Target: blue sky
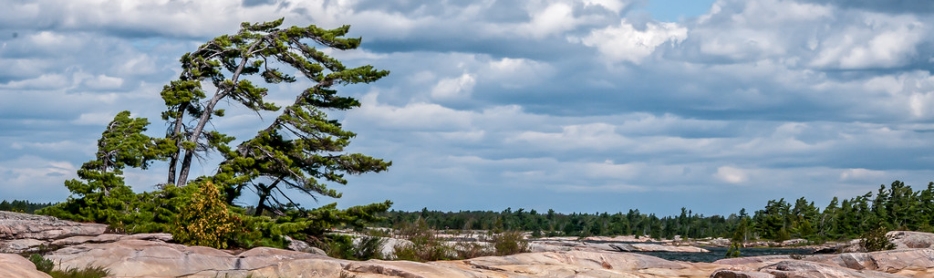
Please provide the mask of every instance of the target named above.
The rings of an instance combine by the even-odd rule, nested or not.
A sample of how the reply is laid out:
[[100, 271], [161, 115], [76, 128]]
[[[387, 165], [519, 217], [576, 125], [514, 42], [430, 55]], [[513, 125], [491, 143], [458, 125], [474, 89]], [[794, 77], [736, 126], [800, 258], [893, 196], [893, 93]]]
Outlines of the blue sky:
[[[0, 13], [0, 132], [0, 199], [63, 200], [69, 195], [62, 181], [74, 178], [77, 167], [94, 156], [96, 141], [108, 121], [122, 109], [150, 119], [152, 135], [163, 133], [161, 88], [178, 74], [177, 57], [215, 36], [235, 32], [242, 21], [256, 22], [285, 17], [287, 25], [352, 26], [351, 35], [365, 39], [360, 50], [332, 53], [348, 65], [372, 65], [393, 72], [375, 84], [340, 87], [340, 93], [360, 98], [363, 107], [332, 115], [358, 134], [349, 149], [394, 161], [389, 172], [352, 177], [348, 186], [333, 186], [344, 193], [340, 207], [392, 199], [396, 210], [502, 210], [508, 207], [568, 212], [625, 211], [631, 208], [663, 215], [677, 214], [682, 206], [706, 215], [761, 209], [769, 199], [806, 197], [822, 207], [834, 196], [853, 197], [898, 179], [920, 188], [932, 179], [934, 156], [934, 6], [915, 0], [882, 5], [882, 1], [799, 0], [719, 0], [715, 1], [635, 0], [437, 1], [134, 1], [42, 0], [14, 1]], [[233, 106], [212, 127], [240, 138], [248, 138], [265, 123], [260, 117]], [[137, 191], [150, 190], [164, 177], [165, 165], [157, 163], [148, 171], [128, 171], [127, 180]], [[271, 100], [286, 102], [309, 82], [270, 87]], [[199, 163], [194, 175], [214, 173], [216, 154]], [[309, 198], [302, 199], [308, 207], [317, 205]]]

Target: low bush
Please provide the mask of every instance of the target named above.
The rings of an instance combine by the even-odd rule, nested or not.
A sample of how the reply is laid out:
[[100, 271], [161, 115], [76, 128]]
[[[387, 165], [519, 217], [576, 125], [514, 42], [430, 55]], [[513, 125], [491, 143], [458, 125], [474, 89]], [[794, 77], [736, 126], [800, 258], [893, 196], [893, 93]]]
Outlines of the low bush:
[[895, 244], [891, 242], [891, 238], [887, 237], [888, 230], [884, 223], [880, 222], [875, 228], [863, 234], [862, 239], [860, 242], [860, 246], [868, 252], [871, 252], [895, 249]]
[[489, 245], [484, 244], [479, 242], [459, 242], [455, 244], [454, 249], [459, 259], [466, 259], [485, 256], [491, 256], [495, 253], [490, 249]]
[[495, 254], [499, 256], [511, 255], [530, 251], [528, 242], [521, 231], [507, 231], [492, 235], [492, 244], [495, 250]]
[[395, 259], [399, 260], [420, 261], [419, 262], [457, 259], [457, 253], [452, 246], [447, 245], [442, 239], [438, 237], [435, 231], [430, 228], [424, 219], [420, 218], [413, 223], [409, 224], [403, 224], [398, 230], [398, 235], [412, 242], [413, 243], [394, 246], [394, 251]]
[[[496, 233], [491, 232], [484, 236], [480, 236], [479, 241], [459, 241], [453, 244], [447, 241], [428, 226], [425, 220], [420, 218], [413, 223], [401, 225], [398, 229], [397, 235], [413, 243], [399, 246], [394, 246], [395, 260], [428, 261], [466, 259], [478, 257], [495, 255], [502, 256], [526, 252], [530, 251], [529, 244], [522, 231], [508, 231]], [[460, 238], [475, 238], [471, 235], [461, 235], [458, 231], [453, 234]]]
[[731, 242], [731, 244], [725, 255], [725, 258], [736, 258], [741, 257], [740, 248], [741, 250], [741, 244], [738, 242], [733, 241], [735, 242]]
[[236, 242], [238, 228], [242, 227], [242, 220], [230, 211], [221, 198], [219, 189], [211, 182], [191, 183], [189, 187], [197, 187], [197, 191], [189, 202], [183, 206], [177, 217], [171, 233], [177, 242], [188, 245], [197, 245], [223, 249]]
[[383, 246], [386, 241], [384, 238], [368, 236], [364, 236], [355, 241], [353, 237], [345, 235], [332, 235], [327, 238], [328, 243], [325, 249], [329, 257], [353, 260], [357, 260], [384, 259], [381, 251]]
[[89, 266], [81, 269], [75, 268], [70, 268], [66, 270], [54, 270], [54, 263], [52, 260], [44, 258], [41, 254], [32, 254], [28, 259], [36, 266], [37, 270], [48, 274], [54, 278], [102, 278], [110, 275], [109, 270], [103, 267], [97, 266]]
[[44, 258], [41, 254], [31, 254], [28, 258], [36, 267], [40, 271], [46, 273], [50, 273], [54, 267], [54, 262], [49, 259]]
[[59, 270], [53, 270], [48, 274], [54, 278], [101, 278], [109, 276], [110, 272], [106, 268], [98, 266], [93, 267], [87, 267], [82, 269], [72, 268], [63, 271]]

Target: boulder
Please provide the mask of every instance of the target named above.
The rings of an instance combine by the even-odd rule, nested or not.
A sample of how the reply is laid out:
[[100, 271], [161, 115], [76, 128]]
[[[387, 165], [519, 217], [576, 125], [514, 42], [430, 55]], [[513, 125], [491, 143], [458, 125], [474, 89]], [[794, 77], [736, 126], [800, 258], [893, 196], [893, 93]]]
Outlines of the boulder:
[[803, 260], [830, 264], [857, 270], [877, 270], [891, 273], [910, 272], [926, 272], [934, 268], [934, 249], [906, 249], [904, 250], [894, 250], [866, 253], [851, 253], [828, 255], [817, 255], [805, 257]]
[[[895, 245], [896, 250], [904, 249], [925, 248], [929, 248], [934, 247], [934, 233], [906, 231], [891, 231], [886, 234]], [[866, 252], [860, 245], [860, 239], [855, 239], [848, 242], [830, 244], [822, 246], [816, 249], [815, 253], [820, 254], [847, 253], [854, 252]]]
[[787, 247], [788, 246], [800, 246], [808, 244], [809, 241], [805, 239], [790, 239], [781, 242], [780, 245], [783, 246]]
[[0, 254], [0, 277], [34, 278], [51, 278], [51, 276], [37, 270], [34, 264], [27, 259], [19, 255], [11, 254]]
[[147, 240], [152, 241], [170, 242], [173, 238], [171, 234], [165, 233], [144, 233], [140, 234], [125, 235], [121, 234], [104, 234], [96, 236], [77, 236], [56, 240], [51, 242], [50, 245], [60, 247], [88, 243], [102, 243], [113, 242], [125, 239]]
[[626, 252], [674, 252], [697, 253], [705, 253], [710, 251], [708, 250], [692, 246], [677, 246], [657, 244], [623, 243], [615, 243], [609, 245], [617, 251]]
[[447, 267], [443, 264], [427, 263], [422, 263], [407, 261], [391, 261], [371, 260], [363, 262], [348, 262], [344, 268], [345, 271], [351, 273], [355, 276], [359, 274], [374, 274], [392, 277], [434, 277], [467, 278], [476, 278], [483, 277], [472, 271], [453, 267]]
[[286, 236], [285, 239], [289, 242], [287, 248], [290, 250], [327, 256], [327, 253], [323, 250], [319, 248], [312, 246], [305, 241], [292, 239], [291, 237]]
[[[879, 273], [885, 273], [901, 275], [905, 277], [934, 277], [934, 249], [908, 249], [904, 250], [895, 250], [867, 253], [852, 253], [821, 255], [810, 255], [797, 260], [791, 260], [788, 256], [782, 255], [736, 258], [719, 260], [713, 263], [729, 267], [731, 271], [748, 272], [759, 272], [770, 269], [775, 271], [765, 271], [778, 277], [824, 277], [819, 275], [827, 275], [826, 277], [849, 277], [849, 272], [838, 270], [845, 269], [860, 272], [862, 276], [851, 276], [855, 277], [892, 277], [890, 276], [880, 276]], [[780, 270], [789, 272], [779, 275]], [[786, 263], [788, 261], [801, 263]], [[724, 275], [729, 275], [726, 271]]]
[[746, 271], [723, 269], [714, 271], [710, 276], [710, 278], [775, 278], [775, 276], [771, 274], [759, 272]]
[[480, 272], [486, 277], [492, 276], [521, 277], [707, 277], [717, 266], [709, 264], [696, 264], [668, 261], [657, 257], [634, 253], [578, 251], [562, 252], [526, 253], [499, 257], [495, 256], [475, 258], [456, 262], [438, 262], [448, 264], [460, 264]]
[[107, 225], [91, 223], [82, 223], [60, 220], [54, 217], [36, 215], [3, 211], [0, 211], [0, 240], [26, 239], [47, 240], [51, 240], [74, 236], [98, 236], [105, 232]]
[[893, 231], [886, 234], [896, 246], [896, 249], [927, 248], [934, 246], [934, 234], [922, 232], [902, 231]]
[[279, 265], [286, 262], [303, 259], [331, 259], [324, 256], [272, 248], [255, 248], [236, 255], [224, 251], [206, 247], [186, 246], [155, 241], [147, 241], [131, 239], [108, 243], [87, 243], [63, 248], [52, 252], [44, 257], [56, 263], [56, 269], [82, 268], [96, 266], [107, 268], [116, 277], [174, 277], [194, 275], [196, 277], [213, 277], [219, 275], [247, 276], [250, 271]]
[[32, 239], [16, 239], [14, 240], [0, 241], [0, 253], [9, 253], [20, 254], [18, 253], [37, 251], [44, 245], [48, 242]]
[[796, 278], [800, 277], [804, 278], [809, 277], [832, 278], [898, 278], [902, 276], [871, 270], [857, 270], [838, 266], [798, 260], [788, 260], [779, 262], [759, 269], [760, 272], [771, 274], [777, 278]]

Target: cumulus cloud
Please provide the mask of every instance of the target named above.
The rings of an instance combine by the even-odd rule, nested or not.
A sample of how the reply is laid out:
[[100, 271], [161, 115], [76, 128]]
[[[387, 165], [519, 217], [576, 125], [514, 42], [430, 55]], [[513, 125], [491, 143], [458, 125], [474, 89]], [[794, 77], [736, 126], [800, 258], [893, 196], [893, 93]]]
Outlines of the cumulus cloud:
[[911, 16], [893, 16], [881, 14], [868, 14], [864, 16], [864, 24], [847, 27], [847, 30], [828, 36], [819, 43], [819, 51], [810, 64], [816, 67], [825, 67], [847, 69], [885, 68], [904, 66], [917, 54], [916, 49], [927, 32], [927, 28]]
[[27, 199], [45, 202], [62, 200], [69, 195], [63, 184], [63, 180], [75, 178], [77, 167], [70, 162], [57, 160], [48, 160], [37, 156], [27, 155], [0, 161], [0, 179], [4, 180], [4, 184], [0, 189], [0, 195], [12, 199]]
[[580, 38], [580, 42], [584, 45], [591, 47], [597, 48], [599, 52], [612, 61], [627, 61], [635, 64], [639, 64], [646, 57], [650, 55], [661, 45], [665, 43], [679, 43], [687, 38], [687, 29], [679, 26], [675, 23], [646, 23], [645, 30], [637, 30], [634, 25], [623, 19], [618, 26], [612, 26], [602, 29], [592, 31], [588, 36]]
[[748, 176], [744, 170], [735, 167], [727, 166], [722, 166], [717, 168], [715, 175], [716, 177], [725, 182], [733, 184], [740, 184], [745, 182], [748, 180]]
[[434, 99], [443, 101], [450, 100], [462, 100], [468, 98], [470, 95], [476, 82], [475, 78], [470, 74], [465, 73], [459, 77], [453, 78], [446, 78], [439, 80], [437, 84], [431, 89], [431, 97]]
[[[60, 182], [74, 176], [75, 167], [93, 157], [95, 141], [111, 116], [124, 109], [153, 121], [149, 131], [156, 136], [167, 127], [158, 119], [164, 107], [158, 93], [178, 72], [178, 57], [211, 37], [236, 31], [241, 21], [260, 22], [285, 16], [287, 25], [352, 26], [350, 37], [363, 37], [362, 49], [345, 52], [326, 50], [349, 66], [370, 65], [393, 73], [379, 82], [338, 88], [340, 93], [361, 99], [362, 107], [348, 111], [329, 111], [357, 136], [348, 149], [395, 161], [388, 173], [351, 177], [342, 206], [392, 199], [398, 209], [501, 209], [508, 206], [567, 211], [639, 209], [663, 213], [684, 206], [709, 213], [727, 213], [761, 206], [766, 199], [805, 195], [819, 203], [835, 195], [860, 194], [897, 178], [917, 185], [930, 179], [932, 157], [924, 155], [934, 146], [934, 77], [930, 74], [933, 14], [923, 5], [869, 1], [795, 0], [722, 0], [675, 23], [659, 21], [632, 9], [645, 1], [607, 0], [477, 1], [471, 2], [361, 1], [137, 1], [133, 2], [40, 0], [13, 2], [0, 11], [0, 93], [0, 179], [0, 196], [45, 201], [61, 200], [68, 194]], [[231, 105], [227, 116], [210, 127], [247, 139], [267, 120]], [[151, 171], [128, 171], [127, 181], [144, 190], [162, 178], [157, 164]], [[270, 99], [284, 103], [310, 84], [303, 82], [270, 86]], [[715, 204], [696, 198], [698, 193], [735, 194], [738, 204]], [[209, 174], [214, 166], [207, 160], [198, 173]]]

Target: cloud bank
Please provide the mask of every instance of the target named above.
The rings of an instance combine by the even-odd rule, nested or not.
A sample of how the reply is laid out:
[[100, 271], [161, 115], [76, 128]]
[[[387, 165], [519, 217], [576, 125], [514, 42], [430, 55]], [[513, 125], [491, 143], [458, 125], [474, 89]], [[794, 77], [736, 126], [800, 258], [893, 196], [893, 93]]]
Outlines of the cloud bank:
[[[526, 208], [592, 212], [636, 209], [666, 215], [685, 207], [705, 214], [729, 214], [742, 208], [758, 209], [769, 199], [802, 197], [825, 204], [832, 196], [851, 197], [897, 179], [921, 187], [932, 179], [934, 132], [934, 14], [929, 5], [883, 4], [873, 1], [784, 0], [721, 0], [675, 22], [660, 21], [641, 11], [647, 1], [609, 0], [568, 0], [440, 2], [384, 1], [157, 1], [41, 0], [11, 2], [0, 14], [0, 71], [0, 199], [62, 200], [69, 194], [61, 182], [75, 177], [75, 169], [93, 156], [95, 141], [111, 117], [123, 109], [151, 119], [150, 133], [159, 134], [167, 127], [159, 120], [161, 87], [178, 73], [177, 57], [216, 35], [235, 32], [241, 21], [258, 22], [284, 17], [289, 25], [352, 26], [350, 35], [364, 38], [361, 50], [331, 53], [349, 65], [369, 64], [392, 71], [390, 76], [370, 85], [339, 88], [341, 93], [360, 98], [362, 108], [333, 115], [358, 134], [350, 150], [393, 160], [390, 172], [351, 178], [339, 203], [344, 206], [391, 199], [399, 210], [427, 208], [441, 210]], [[248, 138], [263, 121], [254, 115], [234, 108], [214, 127], [240, 138]], [[150, 172], [130, 171], [126, 178], [138, 190], [150, 190], [162, 177], [158, 163]], [[305, 83], [271, 87], [270, 98], [285, 102]], [[211, 174], [214, 168], [210, 157], [194, 174]]]

